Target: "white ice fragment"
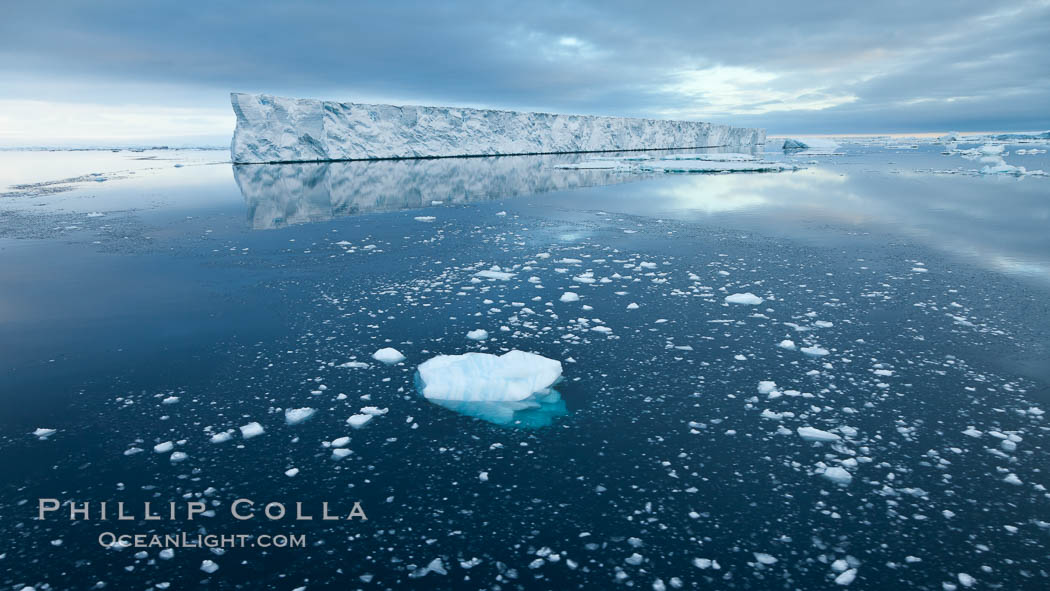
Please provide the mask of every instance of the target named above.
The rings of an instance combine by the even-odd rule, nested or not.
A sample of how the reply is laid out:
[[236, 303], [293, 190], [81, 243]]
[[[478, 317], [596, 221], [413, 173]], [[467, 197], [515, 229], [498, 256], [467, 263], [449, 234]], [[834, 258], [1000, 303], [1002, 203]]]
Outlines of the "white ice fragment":
[[202, 561], [200, 569], [201, 570], [209, 574], [216, 572], [219, 568], [218, 564], [217, 564], [211, 560], [206, 559]]
[[485, 270], [475, 273], [475, 277], [506, 281], [515, 276], [515, 273], [508, 272], [504, 272], [497, 270]]
[[857, 569], [850, 569], [843, 572], [837, 576], [834, 580], [835, 583], [839, 585], [846, 586], [850, 585], [856, 579]]
[[432, 222], [436, 220], [436, 217], [432, 216], [417, 216], [413, 218], [415, 221], [426, 222]]
[[767, 553], [754, 552], [755, 559], [760, 563], [764, 565], [770, 565], [774, 564], [779, 561], [777, 558]]
[[188, 456], [185, 452], [179, 451], [174, 451], [169, 458], [170, 461], [174, 463], [180, 462], [188, 458]]
[[212, 443], [222, 443], [228, 441], [232, 439], [232, 435], [228, 432], [221, 432], [215, 434], [211, 436], [210, 441]]
[[825, 478], [841, 485], [847, 485], [852, 481], [852, 476], [846, 469], [836, 466], [826, 468], [821, 475]]
[[388, 365], [392, 365], [400, 362], [406, 359], [402, 353], [393, 348], [388, 347], [377, 350], [371, 357], [376, 360]]
[[293, 477], [297, 475], [299, 473], [299, 469], [294, 467], [285, 471], [285, 475], [289, 477]]
[[639, 308], [639, 304], [631, 302], [626, 308], [628, 310], [634, 310]]
[[1003, 480], [1005, 482], [1014, 485], [1019, 486], [1023, 484], [1017, 475], [1013, 473], [1009, 473]]
[[368, 414], [356, 414], [349, 417], [346, 422], [354, 429], [359, 429], [363, 427], [372, 420], [374, 415]]
[[758, 387], [758, 392], [761, 394], [768, 394], [776, 389], [776, 382], [764, 380], [759, 382]]
[[312, 417], [316, 413], [316, 409], [307, 407], [302, 408], [288, 409], [285, 410], [285, 420], [288, 425], [296, 425]]
[[421, 393], [428, 399], [479, 401], [518, 401], [549, 393], [551, 388], [561, 377], [562, 367], [560, 362], [532, 353], [513, 350], [500, 356], [484, 353], [468, 353], [461, 355], [440, 355], [421, 364], [418, 369], [418, 376], [422, 383]]
[[795, 342], [789, 339], [784, 339], [777, 345], [778, 347], [789, 350], [795, 350], [796, 346]]
[[58, 430], [51, 428], [37, 428], [31, 433], [37, 437], [41, 440], [46, 440], [50, 436], [54, 434]]
[[576, 302], [580, 299], [578, 294], [574, 292], [569, 291], [563, 293], [560, 298], [559, 298], [561, 302]]
[[829, 350], [816, 345], [812, 345], [814, 346], [804, 347], [799, 350], [806, 355], [817, 357], [825, 356], [829, 354]]
[[447, 571], [444, 566], [441, 557], [433, 559], [426, 567], [421, 567], [414, 570], [409, 574], [409, 578], [418, 578], [423, 577], [432, 572], [441, 575], [447, 575]]
[[257, 422], [252, 422], [240, 427], [241, 434], [244, 439], [248, 439], [263, 434], [265, 431], [263, 427]]
[[488, 339], [489, 334], [486, 330], [482, 329], [477, 329], [468, 332], [466, 336], [471, 340], [479, 341]]
[[167, 441], [155, 445], [153, 449], [157, 453], [166, 453], [172, 451], [174, 445], [172, 441]]
[[830, 442], [837, 441], [841, 439], [839, 435], [815, 428], [806, 426], [807, 427], [798, 427], [796, 430], [799, 436], [808, 441]]
[[724, 299], [725, 302], [730, 304], [757, 305], [761, 304], [764, 300], [761, 298], [749, 292], [744, 293], [738, 293], [727, 296]]

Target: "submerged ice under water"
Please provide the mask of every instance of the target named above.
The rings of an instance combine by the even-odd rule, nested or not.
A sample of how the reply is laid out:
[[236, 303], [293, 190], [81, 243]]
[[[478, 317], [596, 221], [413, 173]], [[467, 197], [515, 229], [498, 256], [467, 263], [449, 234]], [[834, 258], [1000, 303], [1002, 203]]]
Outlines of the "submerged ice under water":
[[[1044, 560], [1050, 547], [1047, 340], [1046, 178], [932, 172], [979, 164], [930, 144], [916, 150], [843, 143], [835, 156], [764, 154], [805, 168], [777, 174], [701, 176], [596, 173], [569, 187], [543, 175], [568, 174], [551, 158], [499, 164], [510, 200], [490, 201], [483, 187], [499, 185], [472, 162], [472, 174], [446, 173], [447, 191], [422, 188], [411, 165], [363, 163], [356, 191], [338, 190], [349, 177], [331, 167], [315, 177], [246, 174], [215, 166], [170, 167], [60, 192], [13, 195], [0, 205], [0, 272], [12, 279], [3, 306], [0, 456], [7, 479], [0, 487], [0, 584], [10, 587], [233, 588], [250, 579], [256, 587], [519, 589], [622, 588], [811, 589], [1043, 588], [1050, 579]], [[190, 522], [36, 520], [37, 497], [79, 501], [205, 501], [210, 513]], [[308, 545], [293, 549], [101, 549], [96, 538], [102, 531], [167, 534], [189, 529], [205, 533], [306, 534]], [[317, 507], [325, 501], [344, 514], [360, 500], [368, 521], [235, 521], [226, 507], [244, 497]], [[541, 376], [511, 390], [489, 364], [513, 351], [535, 353]], [[1026, 146], [1005, 149], [1007, 160], [1037, 171], [1047, 165]], [[430, 360], [466, 355], [442, 371], [424, 379]], [[272, 184], [245, 190], [245, 178], [272, 179]], [[425, 395], [444, 379], [444, 398]]]

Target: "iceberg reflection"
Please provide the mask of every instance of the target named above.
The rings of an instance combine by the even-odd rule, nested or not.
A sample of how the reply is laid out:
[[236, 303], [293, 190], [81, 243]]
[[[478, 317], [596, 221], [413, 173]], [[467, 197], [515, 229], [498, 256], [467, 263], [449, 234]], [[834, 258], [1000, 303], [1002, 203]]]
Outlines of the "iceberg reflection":
[[316, 163], [233, 165], [234, 175], [247, 205], [249, 222], [254, 229], [269, 229], [365, 213], [427, 207], [437, 202], [456, 204], [640, 180], [648, 176], [607, 170], [559, 169], [554, 166], [578, 161], [581, 155], [530, 156], [360, 161]]

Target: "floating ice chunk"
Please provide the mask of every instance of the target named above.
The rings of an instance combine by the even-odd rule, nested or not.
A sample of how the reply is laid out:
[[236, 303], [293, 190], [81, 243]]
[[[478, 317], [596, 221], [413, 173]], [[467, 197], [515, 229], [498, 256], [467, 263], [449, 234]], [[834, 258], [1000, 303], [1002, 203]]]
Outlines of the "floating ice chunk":
[[639, 309], [639, 305], [636, 303], [631, 302], [626, 308], [628, 310], [632, 310]]
[[265, 433], [264, 428], [257, 422], [252, 422], [240, 427], [241, 434], [244, 439], [249, 439]]
[[795, 342], [789, 339], [784, 339], [777, 345], [778, 347], [789, 350], [795, 350], [796, 346]]
[[802, 138], [790, 138], [785, 140], [781, 149], [786, 152], [797, 153], [808, 156], [813, 155], [834, 155], [839, 146], [835, 141], [827, 138], [806, 137]]
[[836, 466], [826, 468], [821, 475], [825, 478], [841, 485], [847, 485], [852, 481], [852, 476], [846, 469]]
[[597, 332], [608, 334], [608, 333], [612, 333], [612, 328], [602, 325], [598, 325], [600, 326], [595, 326], [591, 328], [592, 331]]
[[209, 574], [216, 572], [220, 566], [211, 560], [206, 559], [202, 561], [200, 569], [201, 570]]
[[432, 222], [436, 220], [436, 216], [418, 216], [414, 217], [415, 222], [416, 221], [425, 222]]
[[435, 573], [441, 575], [447, 575], [447, 571], [444, 566], [441, 558], [439, 557], [431, 561], [427, 566], [418, 568], [412, 571], [409, 575], [410, 578], [420, 578], [425, 576], [430, 573]]
[[765, 300], [749, 292], [746, 293], [740, 293], [729, 295], [724, 298], [724, 302], [731, 304], [754, 305], [760, 304]]
[[37, 428], [31, 433], [36, 437], [41, 440], [45, 440], [52, 435], [58, 431], [52, 428]]
[[158, 557], [164, 560], [168, 560], [174, 557], [174, 549], [170, 548], [165, 548], [158, 553]]
[[222, 443], [228, 441], [232, 439], [232, 435], [228, 432], [221, 432], [211, 436], [210, 441], [212, 443]]
[[569, 291], [563, 293], [560, 298], [560, 302], [576, 302], [580, 300], [579, 295], [574, 292]]
[[839, 585], [846, 586], [850, 585], [856, 579], [857, 569], [848, 569], [837, 576], [834, 580], [835, 583]]
[[812, 345], [814, 346], [804, 347], [799, 350], [806, 355], [817, 357], [825, 356], [829, 354], [829, 350], [816, 345]]
[[349, 361], [339, 365], [338, 367], [342, 368], [361, 369], [366, 369], [371, 366], [367, 363], [355, 361]]
[[477, 329], [468, 332], [466, 336], [471, 340], [479, 341], [488, 339], [489, 334], [486, 330], [482, 329]]
[[548, 393], [552, 386], [561, 378], [562, 367], [560, 362], [535, 354], [514, 350], [499, 356], [483, 353], [468, 353], [461, 355], [443, 355], [432, 358], [419, 366], [418, 375], [423, 384], [421, 391], [427, 399], [460, 400], [511, 401], [524, 400], [538, 394]]
[[174, 447], [174, 443], [171, 441], [167, 441], [155, 445], [153, 449], [157, 453], [166, 453], [171, 451]]
[[970, 426], [965, 430], [961, 432], [966, 435], [974, 438], [978, 438], [982, 436], [982, 432], [976, 429], [972, 426]]
[[285, 409], [285, 420], [288, 425], [296, 425], [311, 418], [316, 413], [316, 409], [307, 407], [291, 409]]
[[331, 443], [331, 447], [336, 448], [344, 447], [349, 444], [350, 438], [345, 436], [334, 439]]
[[768, 394], [776, 389], [776, 383], [773, 381], [764, 381], [759, 381], [758, 388], [758, 392], [762, 394]]
[[188, 458], [187, 454], [181, 451], [174, 451], [169, 458], [171, 462], [175, 463], [180, 462]]
[[349, 417], [346, 422], [354, 429], [359, 429], [365, 426], [369, 422], [373, 419], [374, 415], [370, 414], [356, 414]]
[[535, 354], [514, 350], [499, 356], [483, 353], [470, 353], [432, 358], [420, 365], [416, 374], [416, 389], [429, 401], [459, 413], [479, 418], [496, 424], [530, 428], [547, 426], [557, 417], [567, 414], [564, 402], [553, 386], [561, 379], [562, 367], [560, 362]]
[[1017, 475], [1013, 473], [1009, 473], [1003, 480], [1005, 482], [1013, 485], [1020, 486], [1023, 484]]
[[405, 356], [397, 350], [393, 348], [388, 347], [377, 350], [371, 357], [376, 360], [388, 365], [392, 365], [405, 360]]
[[161, 400], [162, 405], [163, 404], [173, 404], [179, 401], [179, 398], [176, 396], [169, 396]]
[[497, 268], [480, 271], [474, 274], [477, 277], [506, 281], [517, 275], [514, 273], [501, 271]]
[[779, 561], [777, 558], [769, 554], [765, 553], [755, 552], [754, 555], [756, 560], [761, 564], [766, 565], [770, 565], [774, 564]]
[[294, 467], [285, 471], [285, 475], [289, 477], [293, 477], [299, 474], [299, 469]]
[[815, 428], [806, 426], [807, 427], [798, 427], [796, 430], [799, 436], [808, 441], [830, 442], [837, 441], [841, 439], [839, 435]]
[[351, 450], [344, 447], [345, 448], [336, 448], [332, 450], [332, 459], [338, 460], [343, 458], [351, 454]]

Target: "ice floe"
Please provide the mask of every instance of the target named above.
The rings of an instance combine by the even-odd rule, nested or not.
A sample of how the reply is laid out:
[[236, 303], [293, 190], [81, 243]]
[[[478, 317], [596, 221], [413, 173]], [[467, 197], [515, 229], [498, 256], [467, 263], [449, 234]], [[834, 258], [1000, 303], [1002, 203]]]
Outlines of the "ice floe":
[[388, 347], [377, 350], [372, 356], [374, 359], [388, 365], [393, 365], [405, 360], [406, 358], [401, 352], [393, 348]]
[[724, 301], [729, 304], [758, 305], [762, 303], [764, 299], [753, 294], [753, 293], [748, 292], [746, 293], [737, 293], [725, 297]]

